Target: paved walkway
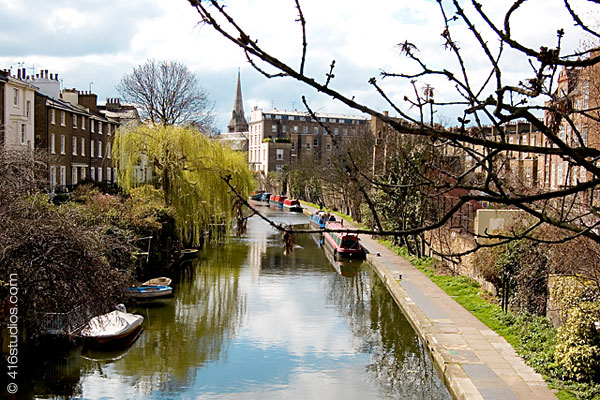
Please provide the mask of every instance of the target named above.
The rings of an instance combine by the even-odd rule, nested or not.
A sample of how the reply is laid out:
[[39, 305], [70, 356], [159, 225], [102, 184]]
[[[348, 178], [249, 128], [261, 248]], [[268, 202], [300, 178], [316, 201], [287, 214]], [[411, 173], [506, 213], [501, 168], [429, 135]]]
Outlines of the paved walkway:
[[[492, 400], [533, 399], [557, 399], [541, 376], [525, 364], [506, 340], [487, 327], [442, 290], [407, 261], [376, 241], [364, 235], [360, 239], [364, 248], [368, 251], [367, 260], [380, 277], [430, 352], [434, 361], [448, 388], [455, 399], [488, 399]], [[310, 207], [306, 209], [309, 213], [313, 211]]]

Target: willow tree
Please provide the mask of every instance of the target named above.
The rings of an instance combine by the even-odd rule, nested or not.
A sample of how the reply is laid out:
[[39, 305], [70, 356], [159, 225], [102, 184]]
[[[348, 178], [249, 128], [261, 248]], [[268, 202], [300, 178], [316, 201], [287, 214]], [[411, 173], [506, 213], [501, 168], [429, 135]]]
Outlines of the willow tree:
[[242, 153], [237, 153], [208, 138], [194, 129], [175, 126], [149, 125], [141, 125], [134, 128], [119, 130], [114, 138], [113, 155], [117, 169], [119, 185], [126, 191], [146, 183], [139, 179], [138, 168], [146, 163], [153, 168], [155, 179], [154, 183], [164, 191], [165, 202], [174, 209], [177, 228], [182, 239], [195, 245], [199, 244], [204, 230], [216, 230], [219, 226], [229, 230], [232, 221], [238, 214], [236, 197], [228, 185], [233, 185], [237, 192], [247, 195], [254, 186], [254, 182], [246, 160]]

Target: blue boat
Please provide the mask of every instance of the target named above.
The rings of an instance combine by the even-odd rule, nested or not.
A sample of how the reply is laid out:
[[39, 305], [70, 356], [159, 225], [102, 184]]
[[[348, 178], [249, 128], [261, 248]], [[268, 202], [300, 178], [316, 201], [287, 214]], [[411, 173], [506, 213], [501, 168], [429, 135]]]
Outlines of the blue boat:
[[271, 194], [271, 193], [266, 192], [261, 194], [260, 201], [266, 202], [270, 202], [269, 201]]
[[127, 289], [128, 292], [131, 297], [138, 300], [153, 299], [171, 296], [173, 291], [172, 287], [164, 285], [143, 285], [136, 287], [131, 287]]
[[317, 212], [311, 215], [310, 218], [310, 225], [317, 228], [322, 229], [326, 227], [327, 222], [332, 222], [336, 221], [335, 217], [332, 215], [323, 211], [317, 211]]

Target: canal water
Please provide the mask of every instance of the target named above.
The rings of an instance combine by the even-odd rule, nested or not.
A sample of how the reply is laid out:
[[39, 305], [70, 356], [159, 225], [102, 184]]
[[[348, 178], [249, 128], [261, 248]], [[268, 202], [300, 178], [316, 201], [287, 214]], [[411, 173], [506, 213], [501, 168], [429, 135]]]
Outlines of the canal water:
[[[283, 255], [280, 234], [257, 217], [249, 219], [247, 234], [240, 238], [231, 238], [227, 244], [203, 250], [201, 256], [175, 278], [175, 297], [128, 310], [145, 315], [144, 330], [137, 342], [124, 352], [100, 353], [77, 349], [65, 359], [40, 362], [42, 368], [25, 391], [38, 398], [150, 399], [451, 399], [420, 341], [374, 272], [365, 263], [337, 263], [319, 246], [317, 238], [306, 235], [297, 238], [294, 253]], [[306, 216], [265, 209], [275, 221], [298, 225], [307, 223]]]

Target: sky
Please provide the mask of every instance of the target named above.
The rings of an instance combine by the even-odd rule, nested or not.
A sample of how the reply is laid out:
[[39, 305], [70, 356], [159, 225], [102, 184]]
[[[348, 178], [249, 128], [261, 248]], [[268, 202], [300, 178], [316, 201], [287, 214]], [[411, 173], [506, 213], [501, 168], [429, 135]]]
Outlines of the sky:
[[[241, 72], [244, 107], [248, 117], [253, 107], [304, 110], [301, 99], [305, 95], [314, 111], [355, 115], [361, 114], [289, 78], [268, 79], [253, 69], [239, 49], [209, 27], [199, 24], [199, 15], [187, 0], [0, 0], [0, 69], [26, 67], [28, 74], [45, 69], [59, 74], [63, 87], [94, 91], [102, 104], [108, 98], [120, 96], [115, 88], [123, 76], [148, 59], [175, 60], [184, 63], [195, 75], [214, 101], [217, 129], [225, 131], [233, 108], [237, 71]], [[414, 43], [429, 67], [457, 70], [456, 59], [444, 49], [442, 36], [443, 22], [438, 4], [436, 0], [381, 1], [370, 4], [357, 0], [305, 0], [301, 3], [306, 22], [308, 46], [306, 70], [311, 77], [323, 82], [332, 60], [337, 61], [331, 87], [365, 104], [382, 111], [392, 109], [367, 81], [376, 76], [389, 96], [407, 112], [416, 113], [403, 99], [414, 92], [409, 80], [395, 78], [380, 79], [380, 71], [397, 72], [415, 71], [414, 66], [400, 52], [396, 44], [406, 41]], [[302, 37], [293, 0], [227, 0], [228, 11], [261, 46], [297, 69], [300, 64]], [[566, 30], [563, 48], [572, 52], [580, 47], [583, 37], [566, 13], [563, 0], [530, 0], [516, 13], [512, 33], [533, 48], [556, 46], [556, 29]], [[473, 82], [483, 82], [491, 70], [482, 52], [463, 25], [453, 24], [452, 32], [463, 52]], [[515, 84], [532, 73], [527, 60], [506, 49], [501, 66], [506, 83]], [[417, 78], [415, 84], [419, 90], [427, 84], [433, 86], [436, 101], [456, 99], [456, 90], [445, 79]], [[501, 23], [510, 2], [505, 0], [484, 0], [484, 8], [495, 22]], [[460, 110], [451, 107], [436, 114], [437, 121], [448, 125], [454, 125]], [[586, 0], [575, 0], [574, 4], [586, 21], [598, 20]], [[497, 40], [483, 28], [484, 39], [493, 47], [497, 47]], [[482, 24], [466, 3], [465, 8], [476, 24]]]

